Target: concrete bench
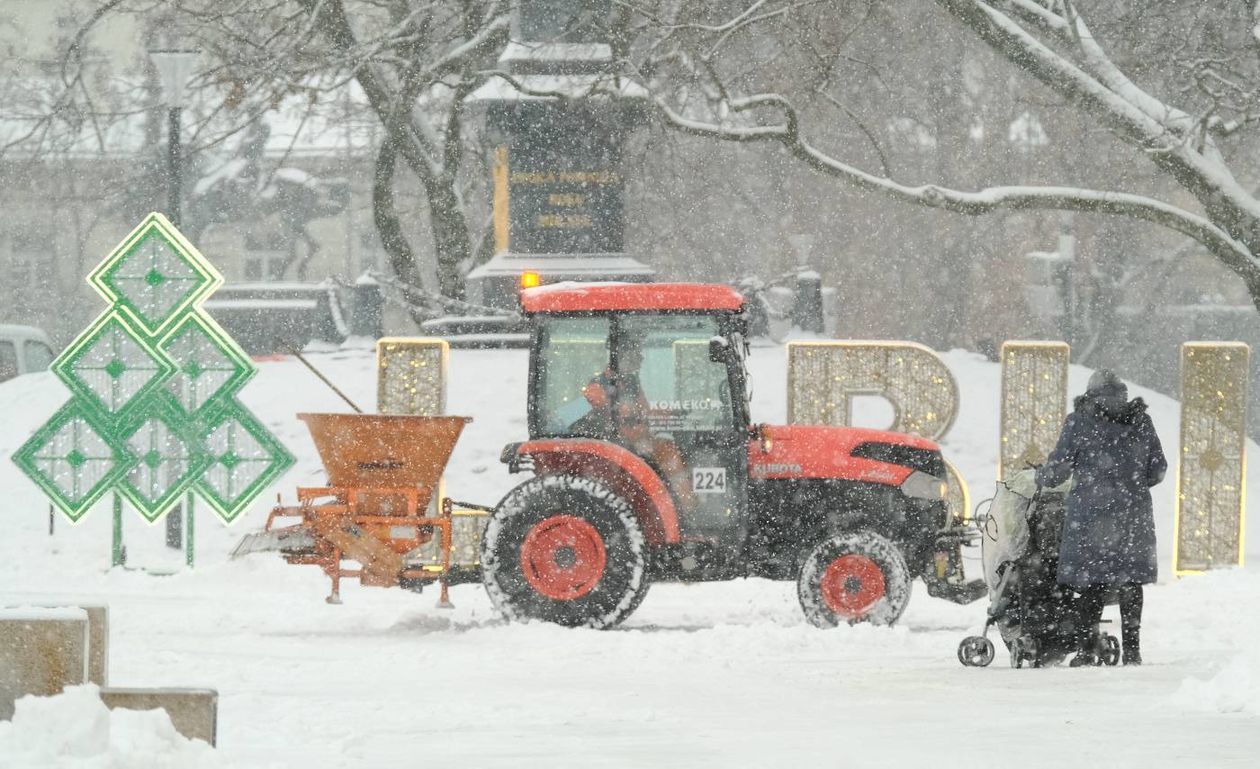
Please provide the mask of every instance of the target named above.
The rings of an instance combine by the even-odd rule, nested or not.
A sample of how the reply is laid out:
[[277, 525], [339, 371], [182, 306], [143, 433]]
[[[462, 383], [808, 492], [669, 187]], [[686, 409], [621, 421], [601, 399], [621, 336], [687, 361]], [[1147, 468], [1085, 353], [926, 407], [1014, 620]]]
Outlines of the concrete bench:
[[201, 739], [212, 745], [216, 744], [218, 694], [215, 690], [174, 688], [109, 688], [108, 683], [108, 608], [104, 605], [79, 606], [29, 606], [0, 609], [0, 721], [12, 718], [16, 699], [27, 695], [48, 696], [60, 693], [65, 687], [89, 683], [100, 685], [102, 701], [111, 709], [147, 710], [160, 708], [166, 711], [176, 731], [191, 739]]
[[58, 694], [67, 686], [79, 685], [89, 681], [90, 631], [88, 610], [75, 607], [19, 607], [0, 609], [0, 721], [12, 718], [16, 699], [29, 694], [48, 696]]
[[89, 638], [88, 653], [88, 681], [102, 687], [108, 686], [109, 634], [108, 606], [104, 604], [79, 603], [74, 605], [45, 603], [39, 604], [40, 608], [82, 608], [87, 614]]
[[82, 609], [87, 613], [89, 634], [88, 667], [88, 681], [102, 687], [108, 686], [109, 637], [108, 606], [104, 605], [79, 604]]
[[111, 709], [148, 710], [161, 708], [168, 714], [177, 732], [190, 739], [200, 739], [214, 746], [217, 739], [217, 716], [218, 694], [216, 690], [175, 688], [102, 688], [101, 693], [102, 700]]

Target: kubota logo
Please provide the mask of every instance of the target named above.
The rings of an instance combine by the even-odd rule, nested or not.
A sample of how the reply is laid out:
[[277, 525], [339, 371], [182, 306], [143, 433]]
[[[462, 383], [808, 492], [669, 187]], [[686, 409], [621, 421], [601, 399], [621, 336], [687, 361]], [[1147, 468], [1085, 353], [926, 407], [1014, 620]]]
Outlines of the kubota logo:
[[754, 471], [760, 474], [785, 474], [783, 473], [800, 474], [802, 470], [801, 465], [797, 464], [781, 463], [767, 463], [753, 466]]

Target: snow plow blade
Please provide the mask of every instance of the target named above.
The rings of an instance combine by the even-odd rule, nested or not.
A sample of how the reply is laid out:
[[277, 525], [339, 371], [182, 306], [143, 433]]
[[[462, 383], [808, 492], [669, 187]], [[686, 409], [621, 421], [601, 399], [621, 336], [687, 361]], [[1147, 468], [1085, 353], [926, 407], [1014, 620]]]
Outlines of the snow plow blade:
[[258, 532], [245, 535], [231, 552], [230, 557], [234, 559], [256, 552], [300, 551], [312, 549], [315, 544], [315, 536], [303, 527], [292, 527], [290, 528]]
[[988, 591], [987, 587], [983, 580], [976, 579], [968, 582], [955, 583], [937, 579], [933, 576], [924, 576], [924, 582], [930, 596], [963, 605], [971, 603], [987, 595]]

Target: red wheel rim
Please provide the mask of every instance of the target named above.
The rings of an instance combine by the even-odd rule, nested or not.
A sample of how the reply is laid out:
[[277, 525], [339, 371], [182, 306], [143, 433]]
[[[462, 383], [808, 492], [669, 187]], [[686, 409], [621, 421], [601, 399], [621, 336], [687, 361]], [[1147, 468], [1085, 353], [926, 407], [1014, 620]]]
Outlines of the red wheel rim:
[[606, 565], [606, 553], [601, 535], [590, 523], [581, 518], [568, 515], [553, 515], [534, 525], [527, 534], [521, 546], [521, 567], [526, 580], [540, 594], [550, 599], [564, 601], [577, 599], [589, 593], [602, 578]]
[[858, 619], [865, 615], [887, 593], [883, 572], [875, 561], [863, 555], [849, 554], [834, 559], [824, 571], [820, 584], [820, 592], [826, 606], [838, 615], [847, 619]]

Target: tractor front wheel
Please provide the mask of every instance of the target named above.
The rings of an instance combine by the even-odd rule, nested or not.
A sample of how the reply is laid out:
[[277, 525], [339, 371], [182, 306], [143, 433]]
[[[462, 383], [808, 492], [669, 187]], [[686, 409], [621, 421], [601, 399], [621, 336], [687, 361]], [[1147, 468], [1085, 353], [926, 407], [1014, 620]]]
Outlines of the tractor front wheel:
[[613, 627], [629, 616], [645, 597], [649, 584], [647, 573], [648, 550], [642, 531], [629, 504], [598, 480], [565, 475], [535, 477], [514, 489], [491, 514], [483, 541], [481, 561], [483, 581], [497, 611], [512, 620], [544, 620], [562, 625], [601, 628]]
[[831, 536], [818, 544], [806, 558], [797, 581], [798, 596], [806, 618], [816, 627], [829, 628], [844, 623], [853, 624], [865, 622], [880, 625], [893, 625], [904, 611], [911, 595], [911, 580], [909, 570], [900, 551], [893, 542], [871, 531], [859, 531]]

